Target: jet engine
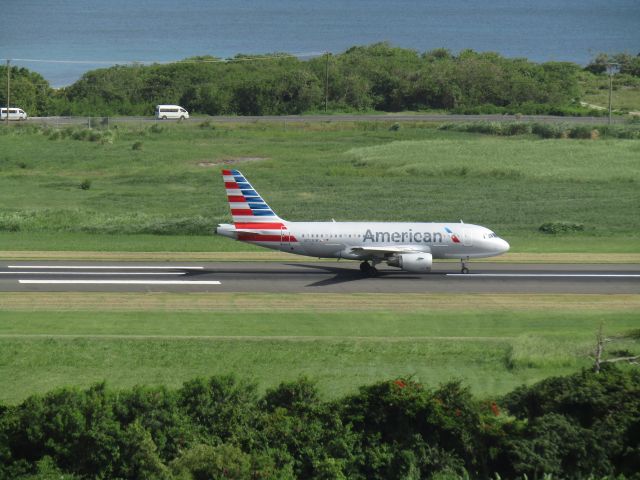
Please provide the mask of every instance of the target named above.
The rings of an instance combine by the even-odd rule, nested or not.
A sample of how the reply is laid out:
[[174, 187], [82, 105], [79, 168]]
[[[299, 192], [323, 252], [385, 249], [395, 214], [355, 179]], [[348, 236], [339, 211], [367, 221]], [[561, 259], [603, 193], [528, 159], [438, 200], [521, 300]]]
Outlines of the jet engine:
[[406, 254], [400, 254], [395, 256], [387, 261], [388, 265], [401, 268], [402, 270], [413, 273], [426, 273], [430, 271], [432, 267], [432, 253], [408, 253]]

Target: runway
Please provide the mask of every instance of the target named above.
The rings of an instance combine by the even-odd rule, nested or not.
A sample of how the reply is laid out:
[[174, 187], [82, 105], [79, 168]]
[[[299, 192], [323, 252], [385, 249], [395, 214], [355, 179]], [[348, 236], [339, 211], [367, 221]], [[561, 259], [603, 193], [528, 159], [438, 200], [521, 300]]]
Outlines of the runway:
[[214, 292], [295, 293], [299, 292], [374, 293], [602, 293], [640, 294], [640, 264], [578, 264], [530, 264], [470, 263], [471, 273], [462, 275], [457, 263], [436, 263], [432, 272], [424, 275], [408, 273], [389, 267], [378, 266], [380, 273], [376, 278], [365, 277], [360, 273], [357, 262], [308, 262], [282, 263], [276, 262], [146, 263], [57, 262], [0, 262], [0, 291], [10, 292], [29, 291], [61, 292], [66, 291], [111, 292]]

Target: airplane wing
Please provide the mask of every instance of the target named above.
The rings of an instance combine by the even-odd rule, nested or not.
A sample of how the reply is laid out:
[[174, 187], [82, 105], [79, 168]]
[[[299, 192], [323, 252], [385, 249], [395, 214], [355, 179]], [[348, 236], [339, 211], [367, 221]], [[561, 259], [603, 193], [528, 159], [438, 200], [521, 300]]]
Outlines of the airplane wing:
[[387, 246], [365, 247], [355, 247], [351, 248], [351, 251], [356, 254], [368, 255], [384, 257], [383, 256], [406, 253], [431, 253], [431, 251], [428, 247], [420, 248], [413, 245], [406, 246]]

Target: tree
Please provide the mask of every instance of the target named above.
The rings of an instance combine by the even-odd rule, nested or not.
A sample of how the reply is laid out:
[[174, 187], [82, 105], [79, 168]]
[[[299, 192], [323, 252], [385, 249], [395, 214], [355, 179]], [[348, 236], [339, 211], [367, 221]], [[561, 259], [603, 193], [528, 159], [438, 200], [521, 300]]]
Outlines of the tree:
[[207, 380], [200, 378], [186, 382], [178, 392], [178, 405], [198, 428], [201, 435], [216, 443], [220, 443], [243, 438], [250, 429], [256, 413], [255, 408], [257, 400], [256, 388], [255, 384], [236, 380], [234, 376], [224, 376], [212, 377]]
[[[10, 69], [11, 80], [10, 81], [10, 94], [11, 106], [22, 108], [31, 116], [48, 115], [53, 91], [49, 84], [40, 74], [21, 67], [12, 66]], [[0, 106], [6, 107], [7, 101], [7, 91], [6, 86], [7, 70], [7, 66], [0, 66], [0, 80], [2, 87], [0, 87]]]

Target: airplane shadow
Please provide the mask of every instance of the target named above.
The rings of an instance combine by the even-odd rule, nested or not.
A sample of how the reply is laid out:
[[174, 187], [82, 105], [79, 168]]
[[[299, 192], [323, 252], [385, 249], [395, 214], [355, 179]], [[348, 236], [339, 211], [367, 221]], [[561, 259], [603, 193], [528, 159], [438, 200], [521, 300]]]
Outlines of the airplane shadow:
[[309, 268], [318, 270], [322, 270], [328, 273], [334, 274], [333, 278], [321, 280], [307, 285], [309, 287], [319, 287], [356, 281], [373, 280], [378, 280], [387, 277], [410, 279], [415, 279], [419, 277], [403, 275], [402, 272], [383, 271], [379, 271], [378, 275], [372, 277], [368, 276], [357, 270], [351, 268], [333, 267], [324, 265], [302, 264], [287, 264], [291, 266]]
[[[423, 276], [408, 275], [404, 272], [400, 271], [393, 271], [379, 270], [379, 275], [371, 277], [365, 275], [357, 269], [347, 267], [343, 267], [300, 263], [290, 263], [286, 266], [299, 268], [299, 274], [315, 275], [315, 271], [320, 270], [334, 276], [305, 285], [308, 287], [320, 287], [338, 284], [358, 281], [390, 279], [419, 279]], [[212, 270], [187, 271], [185, 277], [195, 279], [207, 275], [215, 274], [216, 272]], [[244, 270], [234, 272], [236, 275], [240, 273], [248, 277], [256, 274], [261, 275], [267, 273], [263, 270]], [[291, 274], [291, 270], [279, 270], [275, 269], [268, 272], [269, 275], [287, 275]]]

